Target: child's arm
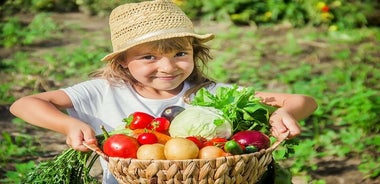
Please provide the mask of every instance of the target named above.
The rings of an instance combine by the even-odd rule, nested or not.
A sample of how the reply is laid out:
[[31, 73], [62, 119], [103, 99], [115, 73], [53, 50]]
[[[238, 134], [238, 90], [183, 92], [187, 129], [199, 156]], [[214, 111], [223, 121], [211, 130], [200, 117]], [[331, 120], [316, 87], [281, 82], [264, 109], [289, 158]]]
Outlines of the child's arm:
[[84, 151], [89, 150], [84, 146], [82, 144], [83, 141], [90, 142], [96, 142], [95, 134], [91, 126], [60, 111], [60, 108], [68, 108], [72, 107], [72, 103], [70, 99], [64, 91], [60, 90], [48, 92], [23, 97], [18, 100], [11, 105], [10, 109], [11, 113], [29, 123], [34, 125], [48, 129], [65, 134], [67, 136], [66, 143], [72, 147], [77, 150]]
[[255, 96], [262, 98], [264, 103], [270, 105], [280, 107], [270, 116], [270, 123], [272, 127], [272, 134], [277, 137], [280, 134], [288, 130], [290, 131], [289, 138], [295, 137], [301, 133], [300, 127], [299, 126], [298, 121], [303, 119], [309, 116], [315, 111], [317, 107], [317, 103], [312, 97], [303, 95], [295, 94], [274, 93], [264, 92], [257, 92]]

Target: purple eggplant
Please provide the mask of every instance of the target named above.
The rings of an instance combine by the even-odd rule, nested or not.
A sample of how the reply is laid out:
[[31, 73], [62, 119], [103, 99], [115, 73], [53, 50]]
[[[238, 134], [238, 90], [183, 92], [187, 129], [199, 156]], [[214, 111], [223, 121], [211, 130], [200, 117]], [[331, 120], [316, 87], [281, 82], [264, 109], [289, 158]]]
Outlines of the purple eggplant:
[[170, 106], [166, 108], [165, 108], [161, 114], [161, 117], [164, 117], [170, 121], [172, 121], [174, 118], [176, 116], [181, 112], [186, 109], [180, 106]]

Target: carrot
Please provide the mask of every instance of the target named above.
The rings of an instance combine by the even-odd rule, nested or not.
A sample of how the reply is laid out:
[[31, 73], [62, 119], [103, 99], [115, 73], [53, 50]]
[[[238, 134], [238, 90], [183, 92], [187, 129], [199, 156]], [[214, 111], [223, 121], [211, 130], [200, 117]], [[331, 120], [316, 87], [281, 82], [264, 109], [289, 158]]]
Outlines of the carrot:
[[158, 139], [158, 143], [164, 144], [169, 140], [173, 137], [170, 137], [169, 135], [156, 131], [145, 129], [134, 129], [133, 132], [133, 136], [136, 137], [140, 134], [143, 133], [147, 132], [152, 133], [156, 135]]

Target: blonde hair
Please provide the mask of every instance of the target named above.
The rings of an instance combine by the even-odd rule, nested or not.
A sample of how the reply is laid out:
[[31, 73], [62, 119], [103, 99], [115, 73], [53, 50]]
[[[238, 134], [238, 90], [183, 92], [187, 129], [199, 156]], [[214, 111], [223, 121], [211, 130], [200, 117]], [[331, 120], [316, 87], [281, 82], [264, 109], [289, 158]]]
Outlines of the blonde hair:
[[[210, 54], [209, 48], [199, 40], [195, 38], [190, 36], [185, 37], [177, 37], [166, 39], [150, 42], [153, 48], [160, 52], [166, 53], [171, 51], [180, 50], [184, 50], [190, 43], [193, 48], [193, 58], [195, 67], [193, 71], [186, 81], [190, 83], [193, 87], [191, 88], [185, 93], [184, 98], [186, 102], [189, 102], [189, 96], [197, 91], [201, 88], [211, 84], [215, 82], [206, 76], [204, 72], [207, 68], [207, 62], [212, 58]], [[103, 78], [107, 80], [111, 85], [121, 85], [125, 83], [129, 83], [131, 85], [139, 85], [139, 82], [132, 76], [127, 68], [122, 67], [121, 63], [124, 61], [126, 52], [123, 52], [111, 58], [107, 63], [106, 66], [90, 74], [90, 77], [95, 78]]]

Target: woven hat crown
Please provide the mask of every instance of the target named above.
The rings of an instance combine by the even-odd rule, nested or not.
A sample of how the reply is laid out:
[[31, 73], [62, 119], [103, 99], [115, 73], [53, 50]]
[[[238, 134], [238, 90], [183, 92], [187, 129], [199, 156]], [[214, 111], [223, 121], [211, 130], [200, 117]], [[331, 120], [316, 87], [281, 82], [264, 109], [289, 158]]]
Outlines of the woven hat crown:
[[199, 35], [194, 32], [193, 24], [183, 11], [170, 0], [159, 0], [155, 1], [150, 1], [138, 3], [131, 3], [122, 5], [114, 9], [111, 13], [109, 20], [111, 35], [111, 40], [113, 48], [113, 52], [104, 57], [102, 60], [110, 60], [120, 53], [136, 45], [148, 42], [175, 37], [192, 36], [197, 38], [204, 42], [205, 42], [213, 38], [212, 34]]

